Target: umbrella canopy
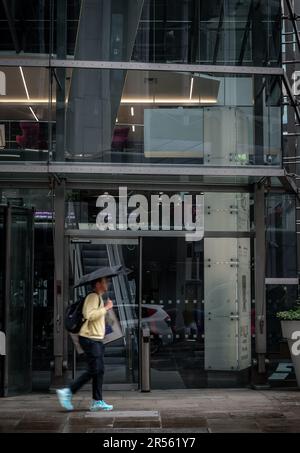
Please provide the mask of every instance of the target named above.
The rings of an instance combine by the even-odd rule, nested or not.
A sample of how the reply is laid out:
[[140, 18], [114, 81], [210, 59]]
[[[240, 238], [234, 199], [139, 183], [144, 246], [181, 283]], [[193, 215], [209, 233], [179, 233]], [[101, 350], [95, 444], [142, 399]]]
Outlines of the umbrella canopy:
[[121, 265], [116, 265], [118, 266], [112, 266], [102, 267], [90, 273], [83, 276], [78, 280], [74, 286], [74, 288], [81, 286], [86, 285], [94, 281], [104, 277], [113, 277], [123, 273], [127, 273], [125, 268]]

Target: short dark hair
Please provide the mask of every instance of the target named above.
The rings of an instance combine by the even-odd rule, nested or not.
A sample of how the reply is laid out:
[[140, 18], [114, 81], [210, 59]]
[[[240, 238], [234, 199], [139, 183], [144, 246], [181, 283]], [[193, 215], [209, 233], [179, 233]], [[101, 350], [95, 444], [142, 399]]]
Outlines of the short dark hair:
[[91, 283], [92, 288], [94, 288], [97, 282], [101, 282], [103, 278], [104, 277], [100, 277], [100, 278], [93, 280]]

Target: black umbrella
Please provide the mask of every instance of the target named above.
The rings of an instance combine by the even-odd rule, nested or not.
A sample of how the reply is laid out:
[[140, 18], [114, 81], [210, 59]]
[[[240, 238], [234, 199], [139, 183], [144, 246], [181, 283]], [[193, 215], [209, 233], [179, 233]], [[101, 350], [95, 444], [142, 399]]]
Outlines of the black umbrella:
[[117, 266], [112, 266], [102, 267], [90, 273], [83, 276], [78, 280], [74, 286], [74, 288], [81, 286], [86, 285], [94, 281], [104, 277], [113, 277], [123, 273], [126, 274], [128, 273], [128, 270], [121, 265], [115, 265]]

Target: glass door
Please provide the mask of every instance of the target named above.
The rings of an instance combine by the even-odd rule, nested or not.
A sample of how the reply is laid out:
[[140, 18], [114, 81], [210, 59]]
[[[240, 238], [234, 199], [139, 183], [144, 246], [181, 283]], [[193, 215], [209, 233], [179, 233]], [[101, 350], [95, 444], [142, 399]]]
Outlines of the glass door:
[[6, 395], [12, 395], [21, 392], [27, 392], [31, 390], [32, 382], [32, 335], [33, 269], [33, 211], [28, 209], [8, 206], [3, 208], [5, 214], [1, 218], [1, 233], [3, 241], [6, 245], [5, 251], [1, 255], [1, 262], [5, 264], [2, 273], [4, 285], [1, 286], [1, 321], [6, 337], [6, 353], [4, 361], [4, 371], [2, 393]]
[[[106, 345], [105, 352], [105, 365], [104, 388], [111, 389], [134, 388], [138, 386], [138, 369], [139, 315], [138, 295], [139, 291], [138, 281], [139, 271], [139, 239], [118, 239], [72, 238], [70, 242], [70, 256], [72, 276], [72, 285], [78, 278], [95, 270], [100, 267], [104, 266], [121, 264], [129, 270], [129, 274], [116, 276], [111, 279], [109, 290], [105, 298], [109, 297], [114, 302], [114, 311], [120, 323], [123, 337]], [[73, 375], [81, 372], [85, 366], [84, 355], [74, 354], [74, 346], [71, 343], [71, 350], [73, 365]], [[72, 291], [74, 300], [86, 295], [90, 288], [81, 287]]]
[[204, 313], [203, 296], [204, 292], [203, 269], [203, 240], [194, 242], [187, 242], [184, 237], [143, 237], [142, 293], [142, 323], [149, 326], [151, 338], [151, 389], [190, 388], [197, 388], [206, 386], [206, 377], [204, 367]]

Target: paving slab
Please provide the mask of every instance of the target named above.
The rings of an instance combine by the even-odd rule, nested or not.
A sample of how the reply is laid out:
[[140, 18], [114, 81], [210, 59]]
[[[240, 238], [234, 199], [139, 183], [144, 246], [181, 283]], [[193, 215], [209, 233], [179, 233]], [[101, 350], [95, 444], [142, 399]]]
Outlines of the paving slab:
[[136, 419], [145, 418], [158, 418], [159, 416], [159, 412], [157, 411], [136, 411], [134, 410], [130, 411], [131, 410], [123, 411], [116, 411], [115, 410], [111, 411], [88, 412], [87, 412], [84, 417], [95, 418], [112, 417], [113, 415], [113, 418], [138, 418]]
[[293, 389], [254, 390], [250, 389], [199, 389], [181, 390], [152, 391], [152, 393], [105, 391], [105, 399], [113, 404], [115, 408], [112, 412], [98, 412], [94, 413], [87, 411], [91, 400], [89, 391], [82, 391], [73, 398], [75, 407], [73, 412], [64, 411], [59, 405], [55, 393], [30, 394], [0, 399], [0, 432], [61, 432], [66, 433], [75, 432], [100, 432], [105, 433], [112, 432], [172, 432], [176, 433], [185, 432], [213, 433], [218, 432], [268, 432], [272, 433], [281, 432], [300, 432], [300, 391]]

